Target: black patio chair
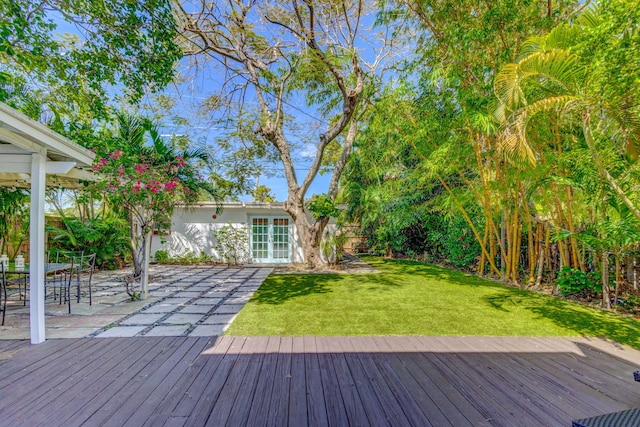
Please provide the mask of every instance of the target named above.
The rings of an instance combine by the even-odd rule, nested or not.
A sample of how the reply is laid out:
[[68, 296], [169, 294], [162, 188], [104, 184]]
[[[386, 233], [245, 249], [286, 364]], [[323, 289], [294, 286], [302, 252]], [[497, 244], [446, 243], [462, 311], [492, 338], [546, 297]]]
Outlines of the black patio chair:
[[88, 287], [89, 302], [92, 306], [92, 288], [91, 286], [93, 273], [95, 268], [96, 254], [92, 253], [93, 254], [82, 255], [77, 261], [74, 273], [76, 274], [77, 302], [80, 302], [81, 292], [83, 287]]
[[[54, 300], [58, 300], [60, 304], [66, 303], [68, 307], [68, 313], [71, 314], [71, 292], [70, 294], [71, 285], [77, 276], [76, 269], [77, 264], [76, 257], [71, 256], [67, 259], [62, 254], [57, 257], [58, 262], [64, 263], [68, 263], [69, 267], [45, 278], [45, 299], [52, 295]], [[47, 291], [52, 289], [52, 294]]]

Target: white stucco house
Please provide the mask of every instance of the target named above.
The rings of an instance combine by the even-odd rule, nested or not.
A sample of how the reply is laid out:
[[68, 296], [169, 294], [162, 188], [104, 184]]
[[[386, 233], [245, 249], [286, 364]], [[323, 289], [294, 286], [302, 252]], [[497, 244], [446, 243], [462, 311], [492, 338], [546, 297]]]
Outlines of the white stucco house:
[[196, 254], [203, 253], [220, 261], [224, 261], [223, 257], [216, 250], [214, 231], [230, 224], [235, 227], [241, 227], [247, 230], [249, 239], [249, 258], [243, 261], [249, 263], [304, 263], [304, 257], [297, 231], [292, 219], [283, 209], [282, 203], [242, 202], [223, 202], [221, 212], [216, 212], [217, 205], [210, 201], [187, 207], [176, 207], [173, 214], [171, 230], [168, 235], [157, 235], [153, 237], [151, 253], [155, 254], [158, 250], [165, 250], [171, 258], [190, 252]]

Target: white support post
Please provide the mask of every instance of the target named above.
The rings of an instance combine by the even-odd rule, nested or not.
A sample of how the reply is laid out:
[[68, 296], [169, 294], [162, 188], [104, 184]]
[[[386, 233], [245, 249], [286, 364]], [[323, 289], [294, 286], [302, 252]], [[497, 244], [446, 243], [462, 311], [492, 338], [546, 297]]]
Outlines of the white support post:
[[29, 262], [30, 280], [29, 291], [31, 343], [38, 344], [45, 341], [45, 328], [44, 289], [45, 272], [44, 265], [44, 252], [45, 246], [44, 235], [45, 227], [44, 206], [46, 179], [46, 153], [33, 153], [31, 159], [31, 193], [30, 222], [30, 258]]

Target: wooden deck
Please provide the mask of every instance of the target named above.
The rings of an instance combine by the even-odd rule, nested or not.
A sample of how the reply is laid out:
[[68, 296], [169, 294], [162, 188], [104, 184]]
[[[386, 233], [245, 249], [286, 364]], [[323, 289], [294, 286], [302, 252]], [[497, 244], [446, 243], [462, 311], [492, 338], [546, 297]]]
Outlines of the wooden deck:
[[0, 426], [101, 426], [180, 426], [184, 425], [239, 426], [326, 426], [369, 425], [408, 426], [570, 426], [571, 420], [640, 406], [640, 384], [633, 382], [632, 372], [640, 366], [640, 352], [596, 339], [445, 337], [299, 337], [139, 338], [51, 340], [35, 347], [24, 341], [0, 341]]

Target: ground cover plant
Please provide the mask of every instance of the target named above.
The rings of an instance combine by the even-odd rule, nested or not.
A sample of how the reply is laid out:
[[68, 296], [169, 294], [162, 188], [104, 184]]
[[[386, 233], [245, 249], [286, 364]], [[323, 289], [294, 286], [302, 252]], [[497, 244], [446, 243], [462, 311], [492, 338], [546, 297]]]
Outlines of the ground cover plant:
[[640, 349], [640, 325], [637, 320], [539, 293], [523, 290], [444, 268], [418, 262], [367, 257], [368, 262], [380, 272], [371, 274], [293, 274], [271, 275], [256, 292], [226, 332], [230, 335], [346, 336], [355, 335], [419, 335], [494, 336], [602, 336]]

